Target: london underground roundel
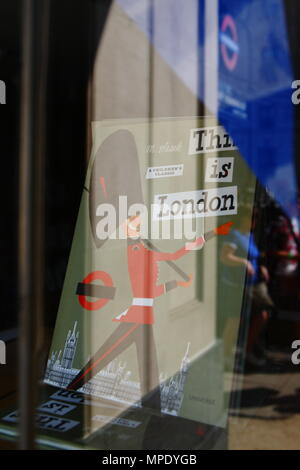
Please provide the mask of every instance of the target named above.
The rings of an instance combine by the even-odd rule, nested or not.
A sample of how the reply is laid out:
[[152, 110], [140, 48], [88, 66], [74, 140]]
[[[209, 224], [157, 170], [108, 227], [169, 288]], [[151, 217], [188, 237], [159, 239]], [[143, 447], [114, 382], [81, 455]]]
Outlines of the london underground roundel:
[[239, 55], [239, 51], [238, 36], [236, 24], [234, 20], [231, 15], [225, 15], [221, 25], [220, 40], [221, 46], [221, 53], [223, 61], [226, 67], [229, 71], [233, 71], [236, 67], [238, 61]]
[[[107, 273], [103, 271], [94, 271], [89, 274], [84, 278], [83, 282], [78, 285], [77, 291], [79, 302], [83, 308], [91, 311], [98, 310], [105, 306], [108, 301], [113, 298], [114, 292], [113, 286], [113, 282], [111, 276]], [[105, 286], [99, 286], [91, 283], [96, 280], [99, 280], [103, 282]], [[98, 297], [98, 299], [94, 301], [87, 300], [87, 296], [94, 297]]]

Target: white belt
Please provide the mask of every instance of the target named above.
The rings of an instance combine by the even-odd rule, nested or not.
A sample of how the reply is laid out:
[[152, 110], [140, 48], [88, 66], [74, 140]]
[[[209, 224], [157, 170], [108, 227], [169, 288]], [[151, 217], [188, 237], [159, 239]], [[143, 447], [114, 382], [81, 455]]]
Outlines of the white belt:
[[153, 306], [154, 300], [153, 298], [133, 298], [132, 305], [135, 306], [149, 306], [149, 307]]
[[[149, 307], [153, 306], [154, 300], [153, 298], [133, 298], [132, 305], [137, 306], [149, 306]], [[115, 318], [118, 320], [122, 318], [124, 315], [125, 317], [129, 309], [127, 309]]]

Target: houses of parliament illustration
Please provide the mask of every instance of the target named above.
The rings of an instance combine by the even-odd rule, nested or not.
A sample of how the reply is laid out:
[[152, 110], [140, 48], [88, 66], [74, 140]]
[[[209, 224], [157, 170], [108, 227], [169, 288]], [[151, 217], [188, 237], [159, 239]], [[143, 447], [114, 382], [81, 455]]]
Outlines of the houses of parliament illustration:
[[[140, 384], [131, 379], [131, 372], [126, 369], [126, 363], [118, 363], [114, 360], [108, 366], [93, 377], [82, 387], [78, 391], [95, 397], [108, 399], [113, 401], [131, 406], [141, 406], [141, 401]], [[63, 352], [53, 352], [47, 364], [44, 382], [50, 385], [56, 386], [60, 388], [67, 388], [68, 384], [77, 376], [79, 369], [73, 367], [73, 363], [76, 352], [79, 336], [79, 331], [76, 331], [77, 327], [77, 322], [74, 323], [73, 330], [68, 331]], [[184, 386], [187, 378], [189, 363], [189, 343], [185, 354], [182, 360], [180, 369], [174, 376], [169, 379], [165, 380], [162, 373], [160, 377], [162, 412], [176, 416], [179, 412], [184, 396]]]

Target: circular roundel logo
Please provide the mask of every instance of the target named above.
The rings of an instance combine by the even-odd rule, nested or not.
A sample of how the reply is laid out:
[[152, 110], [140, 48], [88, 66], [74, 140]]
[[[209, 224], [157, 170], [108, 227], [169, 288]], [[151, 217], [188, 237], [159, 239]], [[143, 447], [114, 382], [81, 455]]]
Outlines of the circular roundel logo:
[[225, 15], [221, 27], [220, 39], [221, 43], [221, 52], [223, 60], [225, 65], [228, 70], [233, 71], [236, 67], [238, 61], [239, 53], [238, 35], [237, 30], [236, 24], [233, 18], [229, 15]]
[[[114, 297], [115, 288], [113, 286], [113, 281], [110, 275], [103, 271], [96, 271], [87, 275], [82, 282], [78, 284], [77, 288], [77, 292], [79, 302], [83, 308], [91, 311], [98, 310], [105, 306], [109, 300]], [[96, 280], [99, 280], [103, 282], [103, 285], [95, 284], [91, 283]], [[87, 297], [96, 298], [98, 299], [93, 301], [87, 299]]]

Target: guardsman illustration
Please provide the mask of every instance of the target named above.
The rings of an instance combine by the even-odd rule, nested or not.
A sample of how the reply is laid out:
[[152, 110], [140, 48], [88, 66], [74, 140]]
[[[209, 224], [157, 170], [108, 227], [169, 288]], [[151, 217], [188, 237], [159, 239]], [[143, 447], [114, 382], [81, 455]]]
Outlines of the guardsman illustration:
[[[160, 252], [147, 240], [141, 239], [141, 218], [139, 214], [120, 221], [124, 228], [127, 236], [127, 253], [128, 271], [132, 294], [132, 303], [129, 308], [114, 318], [113, 322], [117, 323], [116, 328], [98, 350], [67, 387], [70, 390], [78, 390], [96, 374], [104, 368], [132, 344], [136, 346], [142, 401], [142, 405], [160, 410], [161, 406], [160, 399], [159, 372], [153, 328], [154, 320], [154, 302], [156, 298], [178, 287], [189, 287], [192, 282], [192, 275], [187, 275], [174, 262], [194, 250], [202, 249], [207, 241], [218, 235], [225, 235], [229, 232], [232, 222], [225, 224], [199, 237], [195, 241], [186, 243], [181, 249], [172, 253]], [[101, 146], [96, 156], [91, 175], [90, 190], [90, 215], [91, 227], [97, 248], [101, 248], [104, 240], [98, 240], [96, 236], [97, 213], [96, 209], [101, 202], [108, 202], [114, 204], [118, 212], [117, 201], [120, 195], [127, 195], [130, 204], [137, 203], [143, 203], [139, 167], [136, 147], [132, 134], [126, 130], [120, 130], [108, 137]], [[161, 284], [157, 284], [160, 262], [167, 262], [183, 279], [170, 281]], [[102, 290], [102, 295], [107, 298], [99, 300], [106, 301], [113, 289], [111, 280], [108, 274], [108, 281]], [[92, 294], [82, 282], [76, 293], [80, 296], [81, 302], [85, 295]], [[131, 183], [129, 185], [126, 174]], [[102, 296], [100, 290], [98, 296]], [[123, 158], [123, 163], [119, 166]]]

